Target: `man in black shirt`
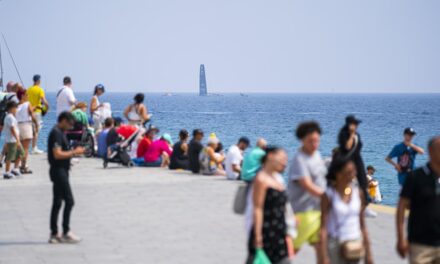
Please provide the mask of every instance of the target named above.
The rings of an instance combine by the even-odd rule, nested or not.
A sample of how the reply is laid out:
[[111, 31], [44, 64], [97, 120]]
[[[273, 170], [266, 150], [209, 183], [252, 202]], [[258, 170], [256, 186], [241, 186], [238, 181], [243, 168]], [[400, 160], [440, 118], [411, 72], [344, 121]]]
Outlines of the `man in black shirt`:
[[202, 130], [200, 129], [196, 129], [194, 130], [193, 131], [193, 137], [190, 142], [188, 146], [188, 147], [189, 169], [194, 173], [199, 173], [200, 169], [199, 155], [201, 151], [203, 148], [203, 146], [201, 142], [203, 138], [204, 135]]
[[[50, 223], [51, 233], [49, 243], [78, 243], [81, 239], [75, 236], [70, 230], [69, 224], [71, 211], [74, 204], [74, 200], [69, 181], [69, 174], [71, 158], [84, 153], [84, 147], [78, 147], [71, 151], [65, 133], [66, 130], [72, 129], [74, 122], [74, 118], [70, 112], [63, 112], [59, 115], [57, 125], [53, 127], [49, 135], [48, 142], [48, 159], [50, 167], [50, 178], [53, 183], [53, 202], [51, 212]], [[63, 235], [59, 237], [58, 230], [58, 215], [63, 202], [64, 200], [63, 225]]]
[[[398, 237], [397, 250], [400, 256], [404, 259], [409, 252], [410, 263], [414, 264], [425, 263], [440, 263], [440, 135], [430, 140], [428, 145], [430, 160], [425, 166], [417, 169], [410, 173], [407, 178], [401, 191], [397, 214], [397, 231]], [[404, 235], [404, 218], [405, 209], [410, 209], [410, 213], [408, 223], [408, 241]]]

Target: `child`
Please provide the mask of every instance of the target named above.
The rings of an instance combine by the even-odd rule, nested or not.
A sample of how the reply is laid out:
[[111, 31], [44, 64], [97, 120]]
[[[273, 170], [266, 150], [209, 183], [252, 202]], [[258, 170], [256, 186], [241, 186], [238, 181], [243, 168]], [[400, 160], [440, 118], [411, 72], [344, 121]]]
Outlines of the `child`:
[[373, 203], [380, 203], [382, 200], [382, 196], [380, 192], [379, 183], [374, 177], [373, 177], [376, 170], [373, 166], [369, 165], [368, 167], [367, 165], [367, 171], [368, 189], [369, 194], [371, 199]]
[[[4, 120], [4, 127], [3, 127], [5, 139], [6, 147], [6, 162], [4, 178], [7, 179], [11, 179], [17, 176], [22, 176], [19, 169], [20, 161], [24, 154], [23, 152], [23, 148], [20, 142], [19, 136], [18, 123], [15, 117], [17, 110], [17, 102], [9, 101], [6, 106], [7, 115]], [[15, 168], [11, 171], [11, 161], [15, 161]]]

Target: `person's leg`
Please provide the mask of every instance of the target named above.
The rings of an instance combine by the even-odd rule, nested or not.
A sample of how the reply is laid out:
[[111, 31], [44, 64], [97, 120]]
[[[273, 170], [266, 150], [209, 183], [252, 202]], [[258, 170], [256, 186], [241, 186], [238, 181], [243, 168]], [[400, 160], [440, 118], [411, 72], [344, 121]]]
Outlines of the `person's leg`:
[[6, 146], [7, 152], [6, 157], [5, 168], [5, 172], [7, 173], [11, 172], [11, 161], [15, 158], [16, 154], [16, 150], [17, 148], [16, 143], [7, 143]]
[[72, 209], [74, 205], [74, 200], [68, 177], [68, 171], [63, 171], [62, 186], [61, 184], [62, 191], [62, 195], [64, 202], [65, 200], [65, 205], [63, 215], [63, 225], [62, 223], [63, 229], [63, 234], [66, 235], [70, 230], [70, 217]]
[[169, 164], [170, 158], [169, 160], [169, 155], [166, 153], [162, 153], [161, 157], [162, 157], [161, 167], [167, 167]]
[[23, 148], [24, 153], [22, 160], [22, 164], [21, 168], [25, 169], [26, 168], [29, 151], [29, 148], [31, 143], [31, 139], [25, 139], [21, 141]]
[[37, 122], [37, 126], [33, 125], [33, 132], [32, 145], [32, 149], [38, 149], [37, 146], [39, 134], [39, 132], [42, 126], [42, 117], [41, 113], [35, 113], [35, 117]]
[[14, 164], [14, 166], [16, 173], [20, 173], [20, 169], [19, 171], [21, 161], [24, 155], [24, 153], [23, 148], [17, 148], [16, 151], [15, 159]]
[[[51, 212], [50, 219], [50, 223], [51, 235], [54, 236], [58, 235], [58, 216], [60, 209], [62, 205], [62, 193], [60, 184], [58, 180], [57, 180], [53, 182], [53, 199]], [[53, 176], [58, 177], [58, 174]]]

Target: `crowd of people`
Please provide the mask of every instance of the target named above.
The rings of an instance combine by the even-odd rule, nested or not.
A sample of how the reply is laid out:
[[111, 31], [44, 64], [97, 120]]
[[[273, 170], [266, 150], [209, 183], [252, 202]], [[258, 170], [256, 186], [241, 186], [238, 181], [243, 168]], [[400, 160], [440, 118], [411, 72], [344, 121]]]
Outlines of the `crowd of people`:
[[[362, 121], [351, 115], [346, 117], [345, 124], [340, 130], [332, 157], [326, 161], [319, 152], [321, 133], [319, 122], [311, 121], [300, 123], [296, 129], [296, 138], [302, 143], [289, 163], [288, 155], [283, 148], [269, 145], [264, 138], [258, 139], [254, 147], [247, 151], [252, 142], [246, 137], [242, 137], [226, 150], [215, 133], [211, 133], [203, 145], [205, 134], [201, 129], [194, 129], [191, 134], [185, 129], [180, 130], [176, 143], [168, 133], [161, 133], [159, 128], [149, 123], [151, 118], [142, 93], [136, 94], [132, 102], [124, 111], [124, 118], [112, 116], [108, 105], [100, 102], [100, 96], [106, 92], [102, 84], [96, 85], [90, 103], [76, 101], [70, 77], [65, 77], [56, 99], [57, 124], [51, 131], [48, 138], [48, 158], [50, 166], [50, 177], [53, 183], [53, 204], [51, 214], [51, 230], [50, 243], [78, 243], [81, 239], [71, 232], [69, 225], [70, 213], [74, 203], [69, 181], [69, 171], [72, 158], [86, 152], [84, 145], [72, 145], [66, 134], [79, 123], [94, 136], [96, 144], [96, 155], [103, 159], [105, 164], [119, 157], [118, 162], [145, 167], [162, 167], [174, 170], [187, 170], [195, 174], [211, 176], [223, 176], [230, 180], [240, 180], [247, 183], [245, 195], [241, 198], [246, 207], [244, 211], [248, 235], [248, 258], [246, 263], [290, 263], [291, 258], [308, 243], [315, 249], [317, 263], [360, 263], [363, 258], [366, 263], [374, 263], [365, 216], [374, 216], [368, 205], [382, 200], [378, 182], [374, 177], [375, 168], [370, 165], [366, 167], [362, 157], [363, 144], [358, 128]], [[416, 169], [415, 163], [416, 155], [425, 153], [423, 149], [412, 142], [416, 132], [411, 127], [403, 130], [403, 142], [396, 145], [386, 157], [386, 161], [393, 165], [398, 175], [398, 181], [402, 188], [397, 212], [398, 254], [403, 257], [409, 254], [411, 263], [440, 263], [440, 137], [433, 137], [428, 146], [430, 159], [427, 165]], [[1, 122], [5, 144], [2, 152], [5, 157], [5, 179], [10, 179], [32, 171], [27, 166], [28, 153], [40, 154], [37, 144], [43, 118], [49, 107], [43, 90], [40, 86], [41, 76], [34, 75], [34, 85], [26, 90], [19, 84], [8, 83], [7, 90], [11, 96], [5, 101], [5, 114]], [[64, 206], [62, 236], [58, 233], [57, 219], [63, 200]], [[405, 209], [410, 209], [407, 238], [403, 230]], [[288, 166], [287, 179], [282, 175]]]

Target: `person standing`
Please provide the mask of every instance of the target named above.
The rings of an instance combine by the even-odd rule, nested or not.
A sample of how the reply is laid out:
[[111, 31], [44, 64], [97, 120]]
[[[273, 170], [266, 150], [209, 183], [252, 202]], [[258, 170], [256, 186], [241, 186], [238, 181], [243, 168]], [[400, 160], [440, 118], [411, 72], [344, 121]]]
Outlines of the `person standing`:
[[32, 172], [27, 166], [27, 161], [29, 152], [29, 148], [33, 137], [33, 126], [38, 127], [37, 123], [38, 121], [35, 117], [34, 109], [33, 108], [28, 100], [27, 92], [21, 87], [17, 92], [17, 96], [20, 101], [17, 109], [16, 118], [18, 123], [18, 127], [20, 139], [24, 154], [22, 158], [21, 163], [20, 172], [23, 174], [31, 174]]
[[33, 111], [36, 121], [33, 126], [32, 150], [32, 154], [41, 154], [44, 152], [38, 148], [38, 142], [39, 132], [41, 130], [43, 123], [43, 111], [47, 112], [49, 108], [49, 104], [46, 99], [44, 90], [40, 87], [41, 81], [41, 76], [37, 74], [33, 76], [33, 85], [27, 89], [27, 94], [30, 105], [33, 107]]
[[[84, 153], [84, 147], [78, 147], [72, 150], [69, 149], [69, 144], [65, 134], [65, 131], [72, 129], [75, 121], [73, 115], [69, 112], [64, 111], [59, 114], [57, 123], [52, 129], [48, 138], [48, 159], [50, 167], [50, 178], [53, 184], [53, 201], [50, 219], [50, 226], [51, 232], [49, 240], [49, 243], [53, 244], [60, 243], [77, 243], [81, 241], [81, 238], [77, 237], [70, 229], [70, 215], [74, 204], [74, 200], [69, 180], [69, 173], [71, 161], [71, 158], [80, 155]], [[64, 200], [63, 224], [62, 222], [63, 234], [61, 237], [58, 232], [58, 215], [63, 202]]]
[[265, 150], [267, 146], [267, 143], [265, 139], [261, 138], [260, 137], [257, 141], [256, 145], [248, 154], [244, 156], [243, 162], [241, 170], [241, 176], [240, 174], [241, 179], [247, 182], [251, 182], [256, 175], [256, 174], [261, 167], [261, 160], [262, 158], [265, 154]]
[[[394, 166], [398, 174], [398, 182], [400, 186], [404, 185], [405, 180], [409, 172], [411, 172], [415, 167], [415, 160], [417, 154], [424, 154], [424, 149], [416, 145], [412, 142], [414, 137], [416, 133], [414, 129], [409, 127], [404, 129], [403, 136], [403, 142], [395, 145], [391, 151], [385, 159], [389, 163]], [[397, 163], [392, 159], [397, 158]]]
[[57, 110], [56, 108], [57, 117], [63, 112], [67, 111], [67, 112], [71, 111], [76, 102], [76, 99], [74, 93], [72, 89], [72, 81], [70, 77], [66, 76], [63, 80], [63, 86], [58, 92], [56, 98], [57, 96]]
[[[440, 136], [436, 136], [429, 141], [428, 146], [429, 156], [430, 160], [427, 164], [409, 173], [401, 191], [396, 215], [397, 231], [397, 252], [404, 259], [409, 253], [409, 262], [412, 264], [436, 264], [440, 263]], [[404, 232], [405, 212], [409, 208], [408, 230], [407, 239]]]
[[[4, 120], [4, 128], [3, 126], [5, 140], [6, 146], [5, 144], [6, 149], [5, 170], [4, 179], [11, 179], [17, 176], [22, 176], [19, 169], [20, 161], [23, 156], [23, 148], [20, 141], [19, 134], [18, 123], [15, 117], [17, 110], [17, 104], [13, 101], [9, 101], [6, 106], [7, 115]], [[11, 171], [11, 162], [14, 162], [15, 166]]]
[[271, 147], [266, 149], [266, 153], [262, 160], [262, 168], [258, 173], [253, 184], [253, 190], [252, 194], [253, 206], [252, 229], [250, 231], [248, 243], [248, 257], [246, 263], [250, 264], [254, 263], [257, 249], [264, 250], [271, 263], [278, 264], [290, 263], [289, 258], [289, 250], [287, 240], [292, 238], [288, 238], [286, 219], [286, 205], [288, 200], [285, 189], [283, 178], [281, 174], [287, 166], [288, 162], [287, 154], [283, 149], [275, 147]]
[[[349, 159], [343, 157], [335, 156], [332, 161], [327, 176], [328, 187], [321, 198], [321, 221], [320, 242], [321, 256], [322, 264], [351, 264], [360, 263], [361, 259], [365, 258], [365, 263], [369, 264], [373, 263], [369, 239], [365, 221], [364, 212], [366, 204], [366, 200], [363, 193], [353, 181], [356, 177], [356, 168], [354, 163]], [[348, 252], [350, 247], [362, 249], [356, 252]]]
[[243, 161], [243, 152], [249, 147], [250, 143], [249, 139], [246, 137], [241, 137], [238, 142], [237, 144], [231, 146], [228, 151], [225, 160], [225, 169], [228, 181], [229, 180], [236, 180], [240, 178], [242, 161]]
[[97, 136], [102, 129], [102, 124], [103, 120], [98, 110], [103, 106], [99, 101], [99, 97], [105, 93], [105, 89], [104, 85], [100, 84], [99, 84], [95, 86], [94, 90], [94, 94], [91, 100], [90, 105], [90, 112], [93, 122], [93, 126], [95, 134]]
[[193, 131], [193, 137], [190, 142], [188, 147], [189, 167], [192, 172], [192, 173], [197, 174], [200, 172], [200, 166], [199, 155], [203, 148], [202, 142], [204, 135], [203, 131], [200, 129], [196, 129], [194, 130]]
[[148, 110], [144, 103], [144, 97], [145, 97], [143, 93], [139, 93], [134, 96], [133, 101], [134, 99], [134, 103], [129, 105], [124, 111], [124, 115], [128, 121], [129, 125], [133, 125], [142, 126], [147, 122], [149, 121], [150, 117], [149, 113], [148, 115]]
[[324, 192], [326, 185], [325, 177], [327, 172], [327, 169], [319, 151], [321, 129], [318, 123], [314, 121], [310, 121], [299, 124], [296, 130], [296, 137], [300, 140], [302, 144], [293, 158], [290, 168], [289, 175], [288, 189], [289, 199], [298, 222], [298, 234], [293, 243], [296, 251], [299, 251], [302, 246], [307, 243], [314, 247], [318, 262], [320, 257], [319, 240], [320, 220], [321, 216], [320, 207], [320, 200], [321, 196]]

